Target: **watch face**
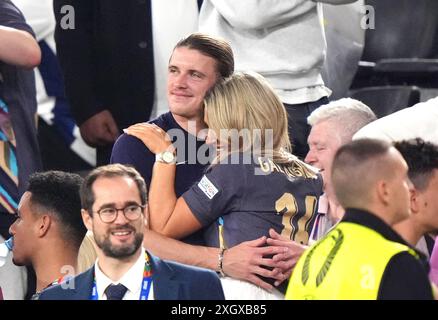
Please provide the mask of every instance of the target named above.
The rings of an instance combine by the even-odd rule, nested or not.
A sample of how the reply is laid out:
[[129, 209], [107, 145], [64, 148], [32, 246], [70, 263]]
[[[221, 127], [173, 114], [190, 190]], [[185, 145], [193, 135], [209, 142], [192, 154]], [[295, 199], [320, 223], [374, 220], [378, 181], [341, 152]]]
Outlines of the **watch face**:
[[174, 161], [175, 157], [173, 153], [167, 151], [163, 153], [162, 157], [165, 162], [170, 163]]

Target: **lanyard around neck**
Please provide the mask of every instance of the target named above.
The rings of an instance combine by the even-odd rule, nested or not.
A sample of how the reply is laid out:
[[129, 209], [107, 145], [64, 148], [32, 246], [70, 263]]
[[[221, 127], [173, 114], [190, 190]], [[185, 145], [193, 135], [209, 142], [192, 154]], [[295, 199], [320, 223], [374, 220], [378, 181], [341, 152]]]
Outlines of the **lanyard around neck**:
[[[146, 259], [143, 275], [143, 277], [141, 289], [140, 296], [139, 300], [148, 300], [148, 298], [150, 290], [152, 283], [152, 270], [150, 260], [148, 255], [145, 251], [145, 261]], [[90, 300], [98, 300], [98, 293], [96, 283], [96, 277], [94, 273], [94, 275], [93, 286], [91, 295]]]

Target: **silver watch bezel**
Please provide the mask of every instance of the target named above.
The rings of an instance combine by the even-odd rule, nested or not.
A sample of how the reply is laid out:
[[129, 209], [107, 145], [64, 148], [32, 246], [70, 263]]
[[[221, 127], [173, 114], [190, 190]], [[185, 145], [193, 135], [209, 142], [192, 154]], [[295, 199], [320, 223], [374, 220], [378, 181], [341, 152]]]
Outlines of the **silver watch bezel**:
[[158, 153], [156, 156], [156, 161], [168, 164], [175, 164], [176, 162], [176, 155], [173, 153], [169, 151], [163, 151], [165, 152]]

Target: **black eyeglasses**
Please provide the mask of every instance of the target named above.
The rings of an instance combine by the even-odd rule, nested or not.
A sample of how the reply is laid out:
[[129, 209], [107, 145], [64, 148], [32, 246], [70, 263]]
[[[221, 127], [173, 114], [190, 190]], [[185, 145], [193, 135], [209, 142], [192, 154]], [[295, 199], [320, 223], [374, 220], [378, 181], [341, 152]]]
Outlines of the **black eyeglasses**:
[[137, 220], [141, 215], [142, 214], [145, 207], [144, 205], [133, 204], [127, 206], [123, 208], [108, 207], [104, 208], [101, 209], [96, 212], [99, 216], [102, 222], [106, 223], [110, 223], [114, 222], [117, 218], [118, 212], [122, 211], [126, 219], [132, 221]]

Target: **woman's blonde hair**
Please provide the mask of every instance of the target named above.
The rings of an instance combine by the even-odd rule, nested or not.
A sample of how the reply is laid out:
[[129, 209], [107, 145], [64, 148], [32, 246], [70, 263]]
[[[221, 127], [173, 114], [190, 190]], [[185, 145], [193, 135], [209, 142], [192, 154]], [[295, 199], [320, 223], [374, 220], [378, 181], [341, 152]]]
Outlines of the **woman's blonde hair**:
[[[272, 88], [262, 76], [254, 72], [238, 72], [213, 87], [204, 100], [205, 112], [209, 127], [220, 142], [229, 145], [225, 153], [221, 153], [212, 163], [216, 163], [233, 152], [260, 152], [260, 156], [267, 156], [272, 155], [274, 163], [287, 163], [291, 161], [291, 147], [288, 134], [288, 124], [286, 111], [282, 103]], [[234, 131], [240, 133], [238, 146], [232, 146], [230, 134]]]
[[79, 250], [78, 257], [78, 270], [77, 274], [81, 273], [89, 269], [95, 262], [97, 258], [96, 247], [93, 234], [92, 232], [88, 231], [83, 240]]

